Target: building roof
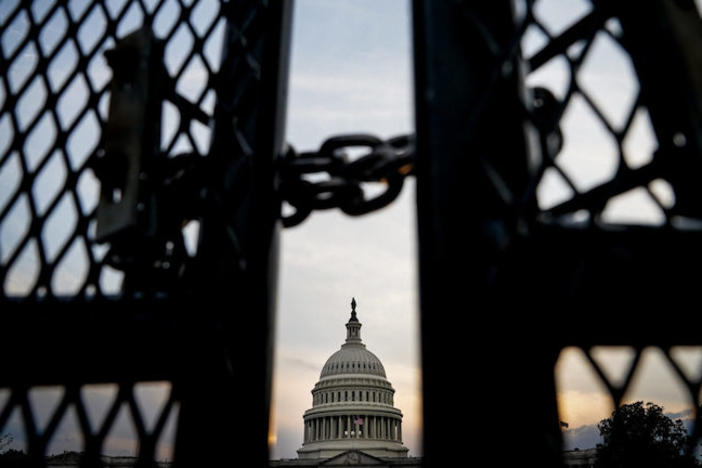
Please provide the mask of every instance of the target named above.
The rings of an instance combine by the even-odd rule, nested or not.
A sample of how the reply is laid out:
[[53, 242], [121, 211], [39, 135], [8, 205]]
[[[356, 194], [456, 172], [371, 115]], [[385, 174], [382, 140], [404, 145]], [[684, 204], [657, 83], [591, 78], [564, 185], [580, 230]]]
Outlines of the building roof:
[[334, 375], [347, 374], [368, 374], [381, 377], [386, 378], [385, 370], [381, 362], [378, 357], [363, 346], [353, 345], [349, 346], [343, 345], [341, 349], [330, 356], [323, 367], [320, 376], [322, 378]]

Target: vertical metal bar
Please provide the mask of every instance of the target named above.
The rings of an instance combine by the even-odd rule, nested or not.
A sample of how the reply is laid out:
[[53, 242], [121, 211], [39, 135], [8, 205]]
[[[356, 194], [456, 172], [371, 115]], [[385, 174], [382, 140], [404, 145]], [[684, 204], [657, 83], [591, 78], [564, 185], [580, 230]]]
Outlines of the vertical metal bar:
[[[501, 454], [528, 453], [544, 466], [558, 466], [560, 442], [552, 371], [559, 349], [540, 340], [543, 334], [523, 312], [525, 298], [516, 277], [502, 284], [502, 260], [519, 242], [524, 214], [535, 210], [520, 199], [530, 180], [531, 158], [538, 156], [527, 140], [518, 57], [514, 52], [518, 33], [510, 1], [476, 2], [445, 0], [430, 1], [416, 0], [413, 5], [417, 142], [417, 188], [424, 403], [425, 465], [432, 467], [455, 465], [455, 452], [447, 447], [461, 447], [469, 453], [484, 454], [499, 465]], [[446, 384], [458, 375], [467, 379], [457, 399], [445, 399]], [[513, 427], [526, 423], [532, 427], [517, 438], [507, 436]]]
[[193, 339], [193, 360], [186, 363], [180, 380], [176, 383], [182, 404], [175, 459], [178, 466], [266, 466], [268, 458], [268, 430], [272, 355], [277, 272], [280, 201], [277, 196], [274, 163], [282, 148], [284, 124], [292, 1], [230, 2], [223, 60], [216, 87], [218, 96], [206, 198], [207, 209], [201, 225], [198, 266], [193, 312], [205, 326], [204, 340]]

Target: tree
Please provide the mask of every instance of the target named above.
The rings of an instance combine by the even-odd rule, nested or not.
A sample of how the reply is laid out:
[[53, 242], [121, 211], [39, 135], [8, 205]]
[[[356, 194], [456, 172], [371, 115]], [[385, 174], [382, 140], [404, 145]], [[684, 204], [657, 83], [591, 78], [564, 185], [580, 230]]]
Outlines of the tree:
[[0, 453], [4, 453], [2, 452], [13, 442], [13, 438], [11, 434], [3, 434], [5, 435], [0, 435]]
[[699, 466], [693, 455], [686, 452], [689, 438], [681, 420], [673, 420], [663, 414], [663, 408], [652, 403], [637, 402], [632, 404], [624, 405], [613, 412], [610, 418], [603, 420], [597, 425], [604, 444], [598, 444], [596, 468], [690, 468]]

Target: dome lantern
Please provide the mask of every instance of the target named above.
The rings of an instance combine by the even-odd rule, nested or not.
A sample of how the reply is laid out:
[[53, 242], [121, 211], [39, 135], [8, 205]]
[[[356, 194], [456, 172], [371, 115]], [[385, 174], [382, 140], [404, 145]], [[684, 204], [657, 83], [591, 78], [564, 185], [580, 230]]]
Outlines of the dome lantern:
[[347, 334], [346, 343], [354, 343], [363, 344], [360, 336], [360, 331], [362, 324], [358, 320], [356, 314], [356, 303], [355, 298], [352, 298], [351, 307], [352, 305], [351, 317], [346, 325], [347, 330]]

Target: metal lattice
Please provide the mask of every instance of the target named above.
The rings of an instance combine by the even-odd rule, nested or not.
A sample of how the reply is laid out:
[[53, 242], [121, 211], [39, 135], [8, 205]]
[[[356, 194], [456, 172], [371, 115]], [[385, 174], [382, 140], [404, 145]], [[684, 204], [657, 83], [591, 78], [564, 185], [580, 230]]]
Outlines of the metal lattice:
[[[599, 380], [610, 394], [614, 409], [619, 407], [630, 390], [636, 374], [642, 366], [642, 358], [649, 349], [636, 347], [631, 350], [631, 356], [628, 360], [628, 364], [624, 368], [621, 376], [615, 375], [609, 370], [607, 365], [596, 357], [597, 348], [588, 348], [583, 350], [588, 361], [594, 370]], [[677, 377], [679, 381], [670, 383], [680, 385], [690, 402], [694, 419], [690, 443], [687, 448], [691, 454], [696, 455], [696, 450], [701, 436], [700, 431], [700, 390], [702, 386], [702, 376], [698, 376], [699, 372], [693, 369], [687, 369], [680, 357], [676, 355], [674, 347], [658, 348], [668, 368], [672, 370], [672, 376]]]
[[[79, 462], [84, 466], [103, 466], [105, 450], [132, 458], [132, 463], [138, 459], [141, 465], [149, 467], [154, 460], [172, 459], [174, 425], [177, 418], [177, 405], [169, 385], [160, 384], [161, 399], [144, 398], [144, 390], [148, 391], [148, 384], [125, 384], [118, 385], [96, 385], [56, 387], [13, 388], [0, 414], [0, 420], [12, 430], [23, 429], [23, 433], [14, 432], [29, 460], [19, 456], [16, 462], [21, 466], [30, 461], [36, 465], [59, 460], [61, 455], [71, 463]], [[74, 452], [72, 461], [65, 444], [57, 446], [53, 439], [70, 439], [68, 446]], [[12, 459], [5, 455], [2, 462], [11, 464]], [[139, 403], [139, 392], [143, 399]]]
[[151, 27], [156, 37], [165, 41], [165, 63], [170, 81], [163, 85], [171, 88], [164, 110], [164, 133], [161, 139], [161, 149], [168, 155], [187, 152], [203, 155], [208, 152], [211, 129], [209, 124], [214, 108], [214, 78], [219, 67], [225, 21], [218, 1], [179, 2], [173, 0], [156, 2], [14, 2], [4, 2], [0, 30], [2, 49], [2, 105], [0, 110], [2, 198], [0, 212], [2, 239], [1, 297], [97, 297], [119, 294], [122, 273], [110, 265], [106, 257], [109, 247], [95, 243], [95, 215], [100, 184], [89, 167], [101, 145], [101, 135], [107, 117], [111, 71], [106, 62], [104, 52], [114, 47], [116, 40], [145, 25]]
[[[695, 66], [684, 58], [690, 43], [670, 43], [663, 35], [655, 46], [643, 40], [641, 34], [653, 34], [651, 18], [635, 18], [630, 4], [615, 5], [594, 1], [585, 13], [559, 34], [552, 34], [539, 18], [538, 2], [528, 3], [522, 28], [522, 47], [529, 33], [542, 34], [544, 45], [526, 59], [528, 72], [526, 83], [542, 68], [561, 60], [567, 70], [567, 84], [557, 91], [534, 90], [532, 107], [527, 111], [533, 124], [540, 130], [544, 161], [534, 175], [541, 185], [549, 171], [563, 181], [569, 195], [545, 208], [541, 202], [537, 219], [547, 225], [551, 223], [606, 232], [618, 224], [620, 229], [635, 231], [639, 229], [666, 233], [666, 237], [650, 238], [658, 242], [674, 241], [677, 236], [699, 233], [700, 205], [694, 198], [696, 189], [689, 176], [698, 163], [700, 150], [694, 123], [688, 121], [695, 113], [685, 106], [686, 99], [694, 100], [695, 91], [692, 83], [683, 81], [684, 90], [680, 93], [663, 91], [675, 81], [657, 76], [676, 73], [681, 66]], [[579, 175], [575, 170], [586, 171], [588, 162], [562, 164], [569, 137], [561, 129], [568, 110], [576, 106], [598, 124], [602, 137], [612, 146], [610, 169], [601, 173], [595, 182], [573, 179]], [[634, 328], [630, 337], [623, 332], [611, 342], [638, 343], [622, 380], [616, 382], [593, 356], [592, 346], [583, 346], [583, 352], [611, 397], [614, 408], [619, 408], [630, 390], [633, 378], [639, 370], [645, 345]], [[661, 333], [649, 343], [658, 346], [691, 403], [694, 418], [692, 437], [686, 449], [693, 456], [700, 441], [700, 391], [702, 380], [686, 373], [670, 351], [675, 338]], [[606, 47], [614, 59], [605, 64], [623, 69], [622, 80], [629, 81], [619, 91], [622, 99], [613, 104], [608, 102], [603, 90], [607, 85], [587, 76], [588, 68], [593, 68], [597, 53]], [[690, 38], [700, 36], [700, 19], [693, 3], [675, 6], [665, 5], [655, 12], [671, 22], [677, 33]], [[646, 203], [657, 214], [628, 223], [608, 214], [607, 208], [628, 196], [640, 197], [629, 209], [646, 209]], [[663, 296], [684, 290], [686, 284], [678, 283], [674, 289], [661, 282], [657, 285]], [[674, 266], [684, 270], [685, 257], [671, 259]], [[603, 338], [591, 337], [577, 340], [595, 344]], [[662, 273], [647, 269], [644, 274], [654, 276]], [[666, 54], [671, 61], [661, 60], [661, 53]], [[587, 155], [597, 163], [598, 154]], [[679, 337], [683, 342], [691, 338]]]
[[[546, 45], [526, 60], [531, 74], [537, 74], [540, 68], [561, 59], [568, 73], [567, 84], [557, 98], [553, 94], [540, 96], [537, 89], [534, 104], [535, 122], [551, 138], [552, 142], [544, 142], [545, 163], [541, 167], [541, 176], [552, 168], [573, 193], [567, 199], [545, 209], [544, 214], [551, 216], [573, 215], [581, 209], [586, 219], [593, 223], [607, 222], [603, 215], [608, 203], [620, 195], [640, 188], [663, 216], [652, 222], [671, 226], [676, 216], [691, 215], [689, 205], [679, 193], [685, 190], [680, 187], [672, 198], [660, 184], [673, 185], [668, 190], [685, 184], [672, 164], [662, 160], [676, 158], [672, 153], [686, 147], [687, 137], [683, 128], [672, 135], [665, 135], [662, 126], [654, 126], [649, 117], [652, 110], [657, 111], [657, 97], [649, 91], [648, 96], [643, 95], [643, 86], [652, 86], [644, 81], [640, 87], [636, 72], [647, 75], [644, 63], [639, 65], [638, 70], [634, 70], [637, 49], [631, 37], [625, 33], [615, 11], [604, 5], [596, 4], [582, 17], [566, 30], [554, 37], [535, 15], [538, 2], [528, 10], [526, 21], [527, 28], [544, 35]], [[596, 181], [574, 181], [574, 169], [567, 169], [558, 161], [564, 159], [562, 135], [557, 127], [563, 120], [568, 109], [578, 106], [601, 126], [602, 139], [607, 138], [613, 149], [612, 161], [607, 165], [610, 173], [600, 175]], [[604, 84], [591, 77], [594, 73], [585, 74], [594, 67], [598, 52], [602, 60], [605, 47], [612, 58], [613, 65], [624, 69], [620, 79], [628, 82], [619, 90], [622, 97], [616, 104], [608, 103]], [[651, 133], [647, 148], [637, 148], [628, 143], [634, 138], [634, 124]], [[589, 155], [594, 159], [600, 155]]]
[[[583, 2], [585, 13], [567, 19], [574, 23], [555, 34], [539, 19], [540, 1], [525, 2], [517, 20], [517, 32], [505, 49], [485, 25], [476, 25], [477, 37], [466, 38], [467, 42], [477, 40], [491, 55], [490, 60], [504, 68], [493, 70], [495, 74], [511, 74], [510, 66], [524, 63], [526, 89], [521, 109], [541, 137], [540, 151], [534, 152], [528, 168], [529, 178], [522, 193], [513, 191], [507, 175], [503, 180], [494, 179], [509, 168], [491, 167], [494, 162], [483, 160], [494, 183], [494, 190], [505, 204], [525, 209], [524, 216], [534, 216], [528, 211], [539, 206], [538, 220], [547, 224], [560, 217], [588, 225], [601, 226], [610, 221], [602, 215], [609, 202], [628, 192], [640, 189], [660, 211], [661, 216], [645, 224], [664, 225], [672, 229], [695, 226], [693, 218], [699, 217], [699, 208], [688, 198], [694, 190], [685, 174], [695, 166], [695, 158], [690, 155], [696, 145], [693, 129], [683, 122], [689, 111], [682, 106], [672, 122], [663, 123], [663, 116], [670, 108], [665, 108], [651, 62], [659, 57], [642, 49], [635, 41], [645, 20], [630, 19], [626, 4], [608, 5], [598, 2]], [[564, 135], [563, 123], [575, 113], [587, 124], [598, 127], [598, 137], [609, 146], [611, 155], [581, 154], [581, 161], [575, 161], [569, 147], [576, 134]], [[624, 70], [620, 79], [629, 82], [617, 89], [622, 96], [607, 96], [605, 87], [614, 85], [596, 81], [592, 68], [612, 65]], [[547, 177], [564, 187], [558, 201], [538, 199], [537, 190]], [[694, 20], [675, 18], [680, 35], [697, 33]], [[648, 133], [645, 149], [629, 144], [634, 131]], [[561, 74], [560, 79], [544, 80], [543, 68], [550, 68], [551, 76]], [[484, 109], [477, 105], [468, 121], [476, 121]], [[604, 166], [595, 177], [588, 177], [587, 171], [598, 165]], [[531, 55], [521, 58], [520, 50], [532, 49]], [[492, 100], [489, 93], [482, 102], [488, 106]], [[470, 7], [465, 7], [462, 14], [472, 15]], [[608, 97], [620, 98], [613, 104], [606, 101]], [[490, 93], [498, 91], [498, 79]], [[660, 43], [659, 50], [671, 44]], [[671, 55], [688, 52], [676, 50]], [[687, 8], [697, 11], [693, 3]], [[609, 62], [602, 63], [606, 53]], [[474, 15], [469, 21], [477, 21]]]
[[[539, 69], [560, 60], [568, 71], [567, 84], [558, 96], [535, 92], [531, 120], [541, 131], [545, 160], [537, 174], [542, 184], [549, 170], [561, 178], [570, 193], [561, 200], [541, 210], [540, 220], [546, 224], [557, 222], [603, 232], [622, 229], [634, 235], [628, 241], [633, 256], [637, 252], [634, 239], [637, 230], [649, 231], [650, 258], [655, 259], [661, 246], [670, 259], [663, 264], [676, 270], [673, 282], [661, 280], [662, 271], [656, 271], [656, 259], [649, 265], [641, 264], [641, 274], [656, 278], [650, 286], [663, 296], [685, 296], [692, 293], [687, 282], [680, 280], [679, 273], [684, 274], [689, 257], [696, 257], [696, 249], [684, 240], [687, 236], [699, 236], [700, 209], [694, 183], [689, 174], [696, 172], [700, 151], [696, 121], [699, 117], [695, 102], [698, 91], [689, 79], [697, 74], [696, 62], [689, 57], [692, 37], [700, 37], [700, 18], [693, 2], [659, 5], [642, 17], [636, 17], [632, 4], [595, 2], [572, 25], [555, 35], [548, 30], [539, 19], [539, 2], [528, 4], [524, 25], [525, 36], [535, 31], [543, 35], [545, 45], [526, 58], [529, 74], [537, 74]], [[642, 354], [648, 343], [660, 350], [691, 405], [694, 419], [692, 436], [687, 447], [688, 455], [694, 455], [700, 440], [700, 391], [702, 380], [685, 372], [670, 350], [677, 339], [687, 343], [700, 343], [692, 336], [670, 336], [665, 330], [644, 337], [636, 326], [627, 333], [622, 329], [608, 337], [578, 337], [576, 341], [589, 344], [582, 349], [611, 398], [614, 409], [622, 404], [632, 386], [633, 377], [640, 371]], [[604, 172], [586, 188], [583, 180], [574, 181], [576, 164], [561, 163], [568, 136], [563, 135], [560, 128], [568, 109], [580, 105], [599, 126], [603, 137], [613, 149], [608, 173]], [[621, 79], [630, 81], [618, 91], [623, 97], [614, 104], [609, 102], [603, 90], [608, 85], [587, 76], [588, 68], [594, 68], [594, 56], [607, 46], [623, 71]], [[634, 343], [633, 356], [620, 381], [614, 381], [603, 365], [593, 358], [593, 345], [599, 341]], [[627, 205], [630, 210], [645, 209], [647, 202], [651, 215], [633, 222], [614, 219], [608, 209], [627, 197], [638, 202]], [[668, 251], [667, 242], [684, 242], [684, 247], [678, 251]], [[673, 39], [657, 32], [665, 29], [665, 20], [673, 28]], [[622, 286], [632, 284], [624, 279]]]
[[[62, 461], [49, 458], [58, 435], [77, 434], [80, 466], [104, 466], [104, 450], [115, 450], [114, 437], [127, 430], [136, 466], [155, 466], [174, 445], [176, 463], [189, 467], [194, 461], [223, 460], [224, 440], [233, 440], [233, 399], [262, 400], [242, 411], [263, 422], [258, 433], [267, 434], [268, 387], [263, 377], [250, 389], [235, 387], [237, 372], [266, 376], [269, 358], [263, 350], [260, 360], [223, 366], [240, 345], [220, 333], [227, 314], [215, 311], [224, 304], [219, 295], [231, 293], [232, 275], [237, 288], [248, 288], [240, 295], [242, 307], [255, 307], [256, 268], [244, 267], [245, 259], [257, 264], [258, 246], [268, 238], [254, 222], [241, 225], [238, 209], [255, 214], [264, 192], [259, 188], [254, 202], [230, 184], [264, 176], [258, 168], [271, 163], [282, 133], [281, 80], [286, 72], [289, 5], [256, 2], [207, 0], [125, 0], [112, 2], [42, 1], [0, 3], [0, 200], [0, 299], [4, 308], [4, 326], [14, 334], [5, 341], [12, 350], [33, 339], [40, 352], [9, 361], [0, 380], [0, 428], [22, 428], [15, 437], [29, 457], [16, 462], [39, 466]], [[119, 50], [138, 34], [163, 53], [162, 74], [151, 99], [159, 109], [160, 125], [145, 123], [160, 130], [153, 161], [163, 161], [159, 212], [178, 212], [171, 231], [150, 241], [157, 254], [135, 265], [122, 257], [133, 237], [97, 240], [99, 204], [111, 175], [104, 162], [112, 85], [124, 66]], [[181, 314], [191, 298], [207, 295], [212, 301], [195, 327]], [[259, 345], [267, 346], [268, 317], [264, 314], [250, 324]], [[162, 398], [140, 401], [139, 393], [159, 380]], [[36, 392], [60, 394], [49, 409]], [[207, 342], [186, 352], [183, 343], [197, 341], [200, 332]], [[267, 448], [251, 443], [258, 448], [246, 456], [258, 461]], [[107, 383], [113, 390], [108, 398], [93, 389]], [[103, 401], [103, 411], [96, 417], [92, 408], [97, 400]], [[219, 447], [199, 454], [204, 442]], [[208, 427], [216, 435], [203, 436], [201, 427]], [[207, 235], [198, 235], [198, 226], [208, 226]]]
[[[645, 8], [631, 1], [577, 1], [580, 12], [555, 9], [565, 18], [544, 18], [547, 1], [531, 1], [480, 5], [474, 2], [447, 1], [430, 4], [414, 2], [417, 99], [417, 165], [422, 301], [425, 449], [427, 463], [438, 466], [452, 463], [442, 448], [461, 445], [465, 427], [454, 421], [481, 421], [481, 429], [474, 450], [492, 453], [528, 453], [548, 466], [559, 466], [561, 440], [553, 372], [560, 349], [576, 345], [588, 354], [595, 345], [633, 346], [636, 355], [622, 382], [614, 382], [592, 361], [615, 406], [621, 403], [638, 368], [640, 352], [647, 346], [661, 348], [695, 407], [695, 431], [691, 451], [699, 440], [699, 381], [683, 375], [668, 351], [675, 344], [700, 344], [694, 334], [636, 321], [649, 310], [671, 310], [670, 322], [700, 324], [679, 307], [696, 294], [695, 275], [688, 274], [699, 261], [699, 199], [693, 174], [699, 174], [699, 63], [693, 51], [701, 33], [699, 15], [693, 2], [649, 2]], [[443, 362], [447, 355], [464, 357], [463, 366], [480, 385], [467, 400], [480, 401], [483, 408], [456, 409], [449, 417], [441, 412], [441, 378], [454, 370]], [[627, 81], [613, 97], [605, 93], [612, 85], [592, 78], [605, 49], [605, 66], [620, 66]], [[508, 441], [498, 436], [513, 420], [529, 421], [530, 433]], [[591, 143], [578, 134], [573, 122], [591, 128], [600, 147], [577, 152]], [[445, 321], [432, 311], [448, 311], [465, 302], [471, 313]], [[622, 207], [643, 207], [647, 217], [635, 219]], [[436, 434], [431, 427], [450, 428]], [[461, 343], [436, 348], [436, 343]], [[468, 330], [479, 330], [468, 341]]]

